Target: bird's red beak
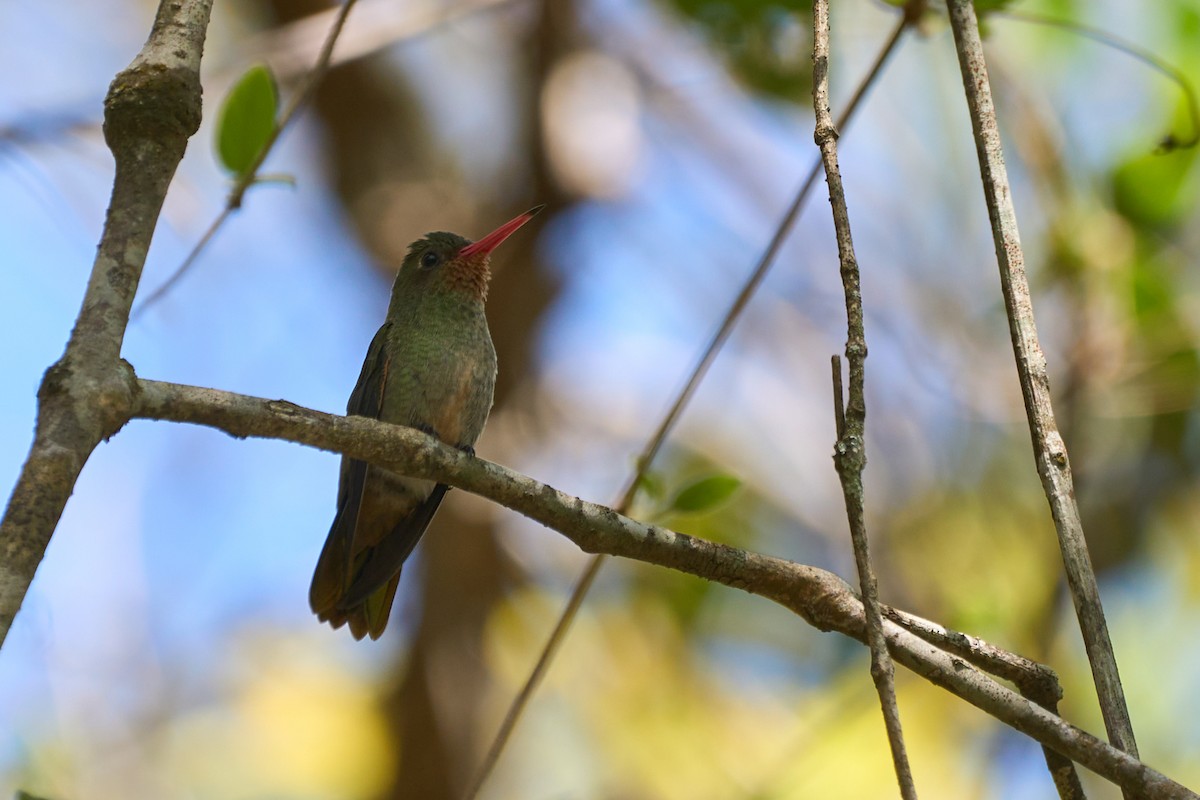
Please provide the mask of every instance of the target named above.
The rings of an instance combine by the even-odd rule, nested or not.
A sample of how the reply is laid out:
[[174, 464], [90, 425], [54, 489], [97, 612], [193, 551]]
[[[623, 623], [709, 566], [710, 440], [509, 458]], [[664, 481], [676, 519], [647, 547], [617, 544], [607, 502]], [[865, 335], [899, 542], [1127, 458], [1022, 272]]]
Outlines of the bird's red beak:
[[488, 255], [498, 246], [517, 230], [541, 211], [546, 206], [542, 204], [532, 209], [507, 222], [477, 241], [466, 246], [459, 252], [458, 257], [468, 257], [474, 255]]

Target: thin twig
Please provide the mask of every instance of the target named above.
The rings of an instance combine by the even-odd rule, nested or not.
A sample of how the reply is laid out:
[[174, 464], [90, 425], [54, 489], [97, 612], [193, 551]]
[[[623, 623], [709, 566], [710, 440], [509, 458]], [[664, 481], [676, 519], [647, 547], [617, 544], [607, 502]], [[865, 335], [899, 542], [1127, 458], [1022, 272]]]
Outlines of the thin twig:
[[198, 257], [225, 222], [233, 214], [234, 207], [227, 205], [213, 221], [209, 227], [173, 274], [134, 309], [131, 315], [131, 321], [136, 320], [151, 306], [165, 296], [186, 273]]
[[258, 171], [283, 132], [307, 103], [328, 69], [334, 47], [344, 27], [347, 17], [358, 0], [346, 0], [338, 12], [313, 66], [306, 75], [299, 90], [293, 94], [279, 120], [249, 168], [239, 175], [227, 198], [225, 207], [217, 216], [201, 238], [169, 278], [134, 310], [131, 318], [136, 319], [161, 298], [184, 277], [201, 253], [234, 211], [240, 209], [246, 192], [250, 186], [258, 181]]
[[879, 696], [895, 770], [902, 798], [916, 800], [917, 794], [907, 755], [895, 692], [894, 669], [887, 647], [877, 589], [877, 580], [871, 565], [865, 519], [863, 474], [866, 464], [865, 439], [865, 360], [867, 356], [860, 274], [853, 245], [848, 209], [837, 157], [837, 131], [833, 125], [829, 93], [830, 25], [828, 0], [816, 0], [813, 5], [813, 101], [815, 116], [814, 140], [820, 149], [831, 203], [847, 314], [847, 341], [845, 351], [848, 364], [849, 386], [842, 431], [835, 447], [834, 461], [842, 487], [867, 624], [867, 636], [871, 657], [870, 673]]
[[1052, 512], [1069, 587], [1072, 594], [1109, 739], [1114, 745], [1136, 757], [1137, 749], [1095, 576], [1082, 529], [1065, 442], [1057, 428], [1051, 401], [1047, 365], [1038, 337], [1010, 187], [1008, 182], [999, 133], [976, 16], [971, 0], [950, 0], [949, 12], [979, 159], [985, 197], [991, 221], [1007, 315], [1038, 472]]
[[[702, 539], [633, 520], [608, 508], [564, 493], [527, 476], [467, 454], [417, 430], [360, 417], [325, 414], [281, 400], [267, 400], [224, 391], [137, 379], [132, 417], [207, 425], [241, 438], [249, 436], [281, 439], [340, 453], [405, 475], [450, 484], [520, 513], [560, 533], [587, 552], [619, 556], [672, 569], [756, 594], [781, 605], [820, 630], [837, 632], [863, 643], [867, 631], [862, 602], [843, 579], [824, 570]], [[984, 674], [965, 659], [945, 651], [889, 621], [884, 624], [889, 648], [897, 662], [1000, 720], [1118, 784], [1158, 797], [1199, 799], [1194, 793], [1116, 748], [1079, 729]]]
[[[769, 244], [750, 275], [746, 280], [668, 411], [638, 457], [635, 470], [614, 507], [621, 513], [627, 513], [645, 474], [704, 377], [772, 265], [806, 203], [821, 170], [821, 161], [816, 159], [791, 205], [778, 225]], [[566, 635], [605, 559], [603, 554], [592, 557], [575, 585], [568, 602], [540, 654], [536, 664], [508, 709], [501, 727], [494, 738], [464, 800], [473, 800], [496, 764], [524, 709], [552, 661], [553, 655]], [[842, 128], [848, 124], [907, 29], [918, 21], [926, 0], [910, 0], [900, 21], [879, 53], [867, 74], [859, 84], [837, 123]]]
[[[502, 7], [514, 0], [466, 0], [449, 5], [445, 3], [427, 4], [405, 3], [403, 13], [397, 13], [398, 4], [392, 0], [365, 0], [358, 4], [354, 17], [338, 40], [337, 52], [330, 57], [329, 66], [334, 67], [362, 58], [425, 35], [470, 16]], [[230, 57], [231, 61], [259, 60], [269, 64], [279, 78], [284, 80], [306, 73], [310, 67], [311, 52], [325, 41], [333, 17], [342, 12], [340, 8], [328, 8], [249, 37], [239, 44]]]

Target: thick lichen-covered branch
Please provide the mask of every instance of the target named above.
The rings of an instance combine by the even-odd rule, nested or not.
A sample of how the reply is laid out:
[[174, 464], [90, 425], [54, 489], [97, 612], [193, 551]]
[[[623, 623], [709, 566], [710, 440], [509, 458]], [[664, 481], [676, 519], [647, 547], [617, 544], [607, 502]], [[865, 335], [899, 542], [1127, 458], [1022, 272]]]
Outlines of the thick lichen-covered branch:
[[201, 111], [200, 62], [213, 0], [181, 0], [161, 3], [148, 40], [128, 68], [116, 75], [105, 101], [104, 134], [115, 160], [114, 185], [103, 231], [79, 315], [62, 357], [47, 370], [38, 393], [38, 415], [34, 441], [0, 523], [0, 645], [6, 637], [84, 464], [98, 443], [115, 433], [128, 418], [135, 389], [133, 369], [119, 358], [130, 310], [165, 195], [190, 138], [199, 126]]

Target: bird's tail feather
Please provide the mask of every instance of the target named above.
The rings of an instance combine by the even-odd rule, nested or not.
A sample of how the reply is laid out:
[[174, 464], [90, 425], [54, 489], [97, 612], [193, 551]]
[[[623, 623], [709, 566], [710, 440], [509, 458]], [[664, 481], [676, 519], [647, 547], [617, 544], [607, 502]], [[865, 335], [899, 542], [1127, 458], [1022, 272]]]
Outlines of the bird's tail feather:
[[380, 543], [370, 550], [361, 567], [357, 569], [354, 579], [337, 604], [337, 608], [344, 610], [364, 603], [379, 590], [397, 577], [402, 567], [429, 525], [449, 487], [444, 484], [436, 484], [427, 499], [402, 519]]

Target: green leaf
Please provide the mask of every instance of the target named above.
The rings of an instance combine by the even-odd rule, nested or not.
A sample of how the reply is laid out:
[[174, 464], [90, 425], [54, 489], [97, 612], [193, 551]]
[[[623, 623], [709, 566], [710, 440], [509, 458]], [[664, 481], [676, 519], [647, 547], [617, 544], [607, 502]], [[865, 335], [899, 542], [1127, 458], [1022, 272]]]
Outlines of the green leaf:
[[46, 800], [46, 798], [28, 793], [22, 790], [18, 789], [13, 796], [13, 800]]
[[708, 42], [713, 53], [727, 64], [732, 74], [752, 90], [792, 102], [807, 102], [811, 97], [811, 27], [807, 22], [812, 1], [784, 2], [777, 0], [667, 0], [668, 4], [674, 6]]
[[741, 482], [738, 478], [728, 475], [716, 475], [695, 482], [685, 487], [677, 494], [668, 510], [672, 512], [687, 513], [698, 513], [707, 511], [724, 502], [740, 487]]
[[662, 497], [665, 489], [662, 476], [658, 473], [648, 471], [641, 474], [638, 480], [638, 488], [650, 498], [656, 500]]
[[1161, 154], [1146, 153], [1134, 156], [1117, 167], [1111, 176], [1114, 205], [1120, 213], [1135, 224], [1161, 230], [1179, 224], [1186, 216], [1188, 205], [1195, 200], [1194, 182], [1190, 180], [1197, 157], [1197, 150], [1190, 149]]
[[220, 111], [216, 133], [216, 145], [218, 157], [223, 167], [237, 177], [244, 177], [249, 171], [275, 129], [279, 100], [275, 78], [267, 65], [257, 64], [248, 69], [235, 84], [225, 98]]
[[1002, 11], [1006, 9], [1016, 1], [1014, 0], [975, 0], [974, 6], [978, 15], [993, 11]]

